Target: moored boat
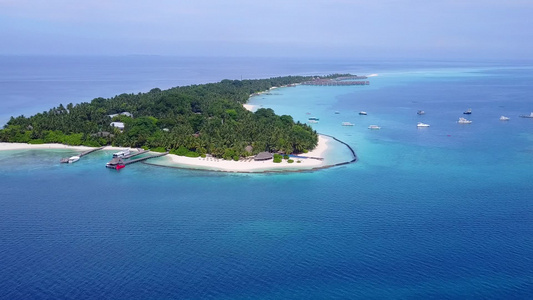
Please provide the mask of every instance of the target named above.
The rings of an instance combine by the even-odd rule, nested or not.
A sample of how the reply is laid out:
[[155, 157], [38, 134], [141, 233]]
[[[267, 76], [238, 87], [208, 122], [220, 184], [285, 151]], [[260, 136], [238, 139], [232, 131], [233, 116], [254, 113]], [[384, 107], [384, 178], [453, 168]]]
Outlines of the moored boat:
[[124, 149], [124, 150], [117, 152], [113, 154], [113, 157], [124, 157], [130, 155], [130, 150], [128, 149]]
[[80, 158], [80, 156], [73, 156], [68, 159], [68, 163], [72, 163], [77, 162]]
[[473, 122], [470, 120], [465, 119], [467, 118], [459, 118], [459, 121], [458, 119], [457, 123], [462, 124], [470, 124]]
[[510, 120], [510, 118], [502, 115], [499, 119], [501, 121], [506, 121]]
[[464, 114], [471, 114], [472, 113], [472, 109], [470, 108], [468, 109], [467, 110], [462, 113]]
[[421, 128], [422, 127], [430, 127], [430, 125], [425, 123], [419, 122], [418, 121], [417, 127]]
[[340, 112], [339, 111], [335, 111], [335, 114], [340, 114]]
[[342, 126], [353, 126], [355, 125], [349, 122], [342, 122]]
[[379, 130], [381, 127], [377, 125], [371, 125], [367, 128], [370, 129], [375, 130]]
[[361, 111], [360, 110], [359, 115], [367, 115], [367, 112], [363, 111]]
[[533, 118], [533, 112], [531, 112], [530, 115], [521, 115], [518, 117], [527, 118]]
[[319, 118], [315, 117], [309, 117], [308, 119], [308, 123], [317, 123], [319, 122]]
[[418, 110], [417, 113], [418, 115], [422, 115], [425, 114], [425, 111], [421, 110]]

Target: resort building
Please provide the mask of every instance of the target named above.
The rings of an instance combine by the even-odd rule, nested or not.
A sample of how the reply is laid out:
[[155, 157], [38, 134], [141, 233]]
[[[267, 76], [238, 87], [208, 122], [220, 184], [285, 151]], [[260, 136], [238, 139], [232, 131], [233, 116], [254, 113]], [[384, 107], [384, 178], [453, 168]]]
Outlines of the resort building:
[[113, 117], [121, 115], [133, 118], [133, 115], [129, 112], [122, 112], [120, 113], [108, 115], [110, 118], [114, 118]]
[[122, 131], [123, 129], [124, 131], [125, 126], [123, 122], [112, 122], [111, 121], [110, 126], [113, 127], [117, 128]]
[[273, 158], [273, 157], [272, 153], [266, 152], [259, 152], [254, 158], [255, 161], [261, 161], [272, 160]]

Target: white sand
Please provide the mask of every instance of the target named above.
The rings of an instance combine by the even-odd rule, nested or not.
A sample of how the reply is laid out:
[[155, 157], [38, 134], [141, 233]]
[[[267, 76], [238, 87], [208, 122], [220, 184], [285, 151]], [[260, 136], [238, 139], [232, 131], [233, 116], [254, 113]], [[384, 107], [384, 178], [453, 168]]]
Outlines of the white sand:
[[257, 109], [257, 106], [249, 104], [243, 104], [243, 107], [247, 110], [253, 112]]
[[[235, 172], [259, 172], [269, 170], [278, 170], [282, 169], [299, 170], [309, 169], [324, 166], [324, 161], [315, 159], [305, 158], [293, 158], [294, 162], [289, 164], [286, 159], [279, 163], [275, 163], [271, 160], [267, 161], [233, 161], [229, 161], [212, 157], [202, 158], [192, 158], [168, 154], [155, 164], [167, 166], [224, 171]], [[43, 144], [7, 143], [0, 143], [0, 151], [5, 150], [49, 149], [70, 149], [78, 151], [84, 151], [92, 148], [91, 147], [81, 146], [70, 146], [59, 144]], [[302, 154], [302, 156], [323, 158], [330, 142], [330, 138], [319, 135], [318, 144], [316, 148], [308, 153]], [[107, 146], [103, 150], [122, 150], [128, 147], [117, 147]], [[296, 163], [299, 159], [302, 163]]]
[[[42, 149], [70, 149], [79, 151], [83, 151], [88, 150], [94, 147], [82, 146], [71, 146], [60, 144], [38, 144], [16, 143], [10, 143], [0, 142], [0, 151], [5, 150], [19, 150]], [[119, 147], [107, 146], [102, 150], [121, 150], [126, 149], [129, 147]], [[129, 148], [131, 151], [136, 149]]]
[[15, 143], [6, 143], [2, 142], [1, 144], [0, 142], [0, 151], [5, 150], [17, 150], [40, 149], [70, 149], [83, 151], [86, 150], [91, 149], [91, 147], [83, 146], [69, 146], [61, 144], [37, 144]]
[[[169, 160], [157, 164], [172, 166], [183, 167], [185, 168], [190, 167], [198, 169], [203, 169], [224, 171], [237, 172], [256, 172], [268, 170], [277, 170], [281, 169], [302, 170], [324, 166], [324, 161], [310, 158], [304, 159], [293, 158], [294, 162], [289, 164], [286, 159], [279, 163], [275, 163], [271, 160], [267, 161], [229, 161], [212, 157], [202, 158], [192, 158], [170, 154], [166, 156]], [[328, 146], [329, 138], [319, 135], [319, 139], [317, 147], [313, 150], [301, 156], [316, 157], [321, 157], [323, 158]], [[296, 163], [299, 159], [302, 163]]]

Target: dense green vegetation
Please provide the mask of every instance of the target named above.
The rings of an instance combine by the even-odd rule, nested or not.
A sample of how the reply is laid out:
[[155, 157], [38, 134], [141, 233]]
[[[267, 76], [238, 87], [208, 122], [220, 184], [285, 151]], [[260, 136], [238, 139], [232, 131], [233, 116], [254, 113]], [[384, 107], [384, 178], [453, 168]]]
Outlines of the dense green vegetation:
[[[242, 104], [247, 102], [250, 95], [273, 87], [298, 83], [312, 79], [311, 77], [295, 76], [289, 76], [258, 80], [225, 80], [215, 83], [172, 88], [164, 91], [156, 88], [147, 93], [123, 94], [108, 99], [100, 98], [74, 105], [70, 103], [66, 107], [62, 105], [30, 117], [12, 117], [0, 132], [0, 141], [7, 142], [40, 143], [57, 143], [93, 146], [110, 145], [130, 147], [142, 147], [162, 151], [168, 149], [174, 154], [195, 157], [208, 154], [227, 159], [236, 159], [263, 151], [290, 153], [304, 152], [314, 148], [317, 143], [317, 134], [308, 125], [294, 122], [291, 116], [286, 115], [278, 116], [270, 109], [260, 109], [253, 113], [243, 109]], [[123, 131], [109, 125], [113, 121], [123, 122], [125, 126]], [[129, 111], [133, 116], [118, 115], [112, 118], [108, 115]], [[329, 75], [335, 77], [344, 75]]]

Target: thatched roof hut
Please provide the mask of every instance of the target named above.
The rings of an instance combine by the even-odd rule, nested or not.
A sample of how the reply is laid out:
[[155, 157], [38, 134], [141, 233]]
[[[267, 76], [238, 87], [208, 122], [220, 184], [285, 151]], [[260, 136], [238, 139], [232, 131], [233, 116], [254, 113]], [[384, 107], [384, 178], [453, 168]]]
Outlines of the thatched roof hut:
[[262, 161], [269, 160], [273, 159], [273, 157], [272, 153], [266, 152], [259, 152], [254, 158], [255, 161]]
[[110, 165], [114, 166], [119, 164], [123, 164], [124, 163], [122, 159], [123, 158], [118, 157], [114, 157], [109, 163], [108, 161], [108, 165]]

